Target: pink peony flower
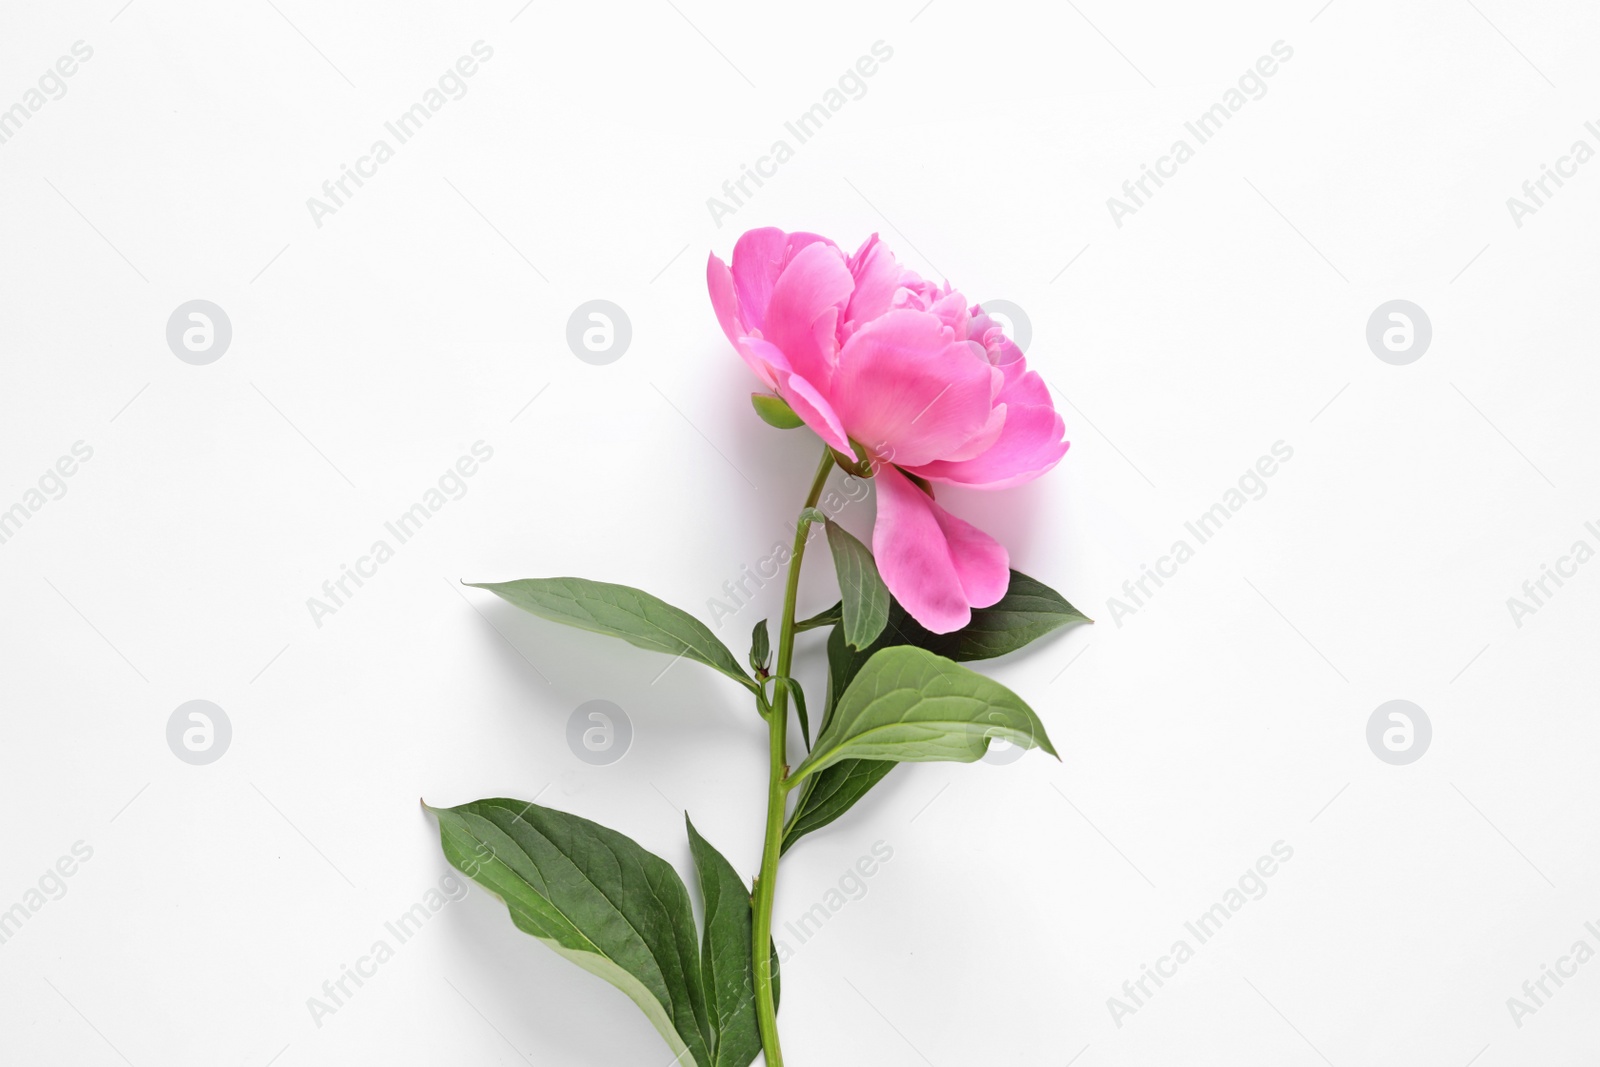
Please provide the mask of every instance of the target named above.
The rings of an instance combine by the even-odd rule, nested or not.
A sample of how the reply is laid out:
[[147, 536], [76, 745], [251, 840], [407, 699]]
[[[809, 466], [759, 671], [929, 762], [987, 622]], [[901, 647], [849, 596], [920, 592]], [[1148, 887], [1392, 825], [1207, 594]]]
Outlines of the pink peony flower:
[[828, 444], [847, 456], [855, 455], [854, 441], [866, 452], [880, 491], [872, 545], [880, 573], [893, 595], [918, 622], [935, 633], [949, 633], [969, 623], [972, 608], [992, 606], [1005, 594], [1009, 579], [1009, 555], [1000, 543], [935, 503], [928, 482], [994, 489], [1020, 485], [1051, 469], [1065, 455], [1064, 426], [1038, 373], [1028, 371], [1022, 353], [997, 324], [947, 284], [936, 285], [901, 266], [874, 234], [850, 257], [819, 235], [766, 228], [747, 231], [735, 245], [731, 269], [713, 254], [706, 274], [712, 303], [726, 336], [758, 377]]

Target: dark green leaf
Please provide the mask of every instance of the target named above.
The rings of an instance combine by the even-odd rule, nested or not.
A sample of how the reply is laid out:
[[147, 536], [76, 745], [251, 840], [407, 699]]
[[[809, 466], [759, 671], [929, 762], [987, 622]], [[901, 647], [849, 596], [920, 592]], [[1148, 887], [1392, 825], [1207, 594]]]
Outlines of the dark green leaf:
[[895, 644], [912, 644], [959, 662], [988, 659], [1015, 651], [1063, 626], [1091, 621], [1053, 589], [1013, 569], [1006, 595], [992, 607], [973, 610], [968, 626], [948, 634], [934, 634], [922, 627], [896, 602], [892, 602], [885, 632], [874, 647], [879, 648]]
[[878, 572], [872, 554], [862, 543], [836, 523], [828, 521], [826, 529], [841, 592], [841, 611], [842, 625], [847, 643], [857, 649], [867, 648], [882, 633], [889, 614], [890, 595]]
[[507, 906], [515, 926], [620, 989], [641, 1008], [682, 1063], [687, 1054], [698, 1067], [714, 1067], [715, 1022], [708, 1011], [692, 909], [685, 885], [671, 866], [624, 835], [573, 815], [514, 800], [488, 799], [452, 808], [430, 810], [438, 817], [443, 851], [450, 863], [500, 898]]
[[1025, 702], [997, 682], [936, 654], [911, 646], [896, 646], [879, 650], [858, 673], [833, 710], [828, 723], [807, 759], [793, 772], [795, 780], [845, 759], [874, 759], [907, 762], [943, 761], [972, 762], [982, 757], [992, 738], [998, 737], [1024, 748], [1037, 747], [1056, 755], [1042, 724]]
[[804, 425], [803, 421], [782, 398], [768, 394], [751, 393], [752, 405], [759, 416], [769, 425], [782, 429], [793, 429]]
[[712, 1059], [713, 1067], [747, 1067], [761, 1049], [755, 1002], [752, 950], [753, 922], [750, 890], [727, 860], [699, 834], [686, 814], [685, 820], [704, 905], [704, 931], [701, 956], [708, 1009], [717, 1034]]
[[805, 743], [809, 752], [811, 745], [811, 733], [808, 713], [803, 689], [797, 679], [791, 678], [786, 679], [786, 686], [794, 698], [796, 710]]
[[[843, 692], [876, 650], [894, 643], [904, 643], [897, 640], [898, 634], [892, 629], [886, 630], [874, 644], [868, 648], [859, 650], [853, 649], [846, 643], [841, 627], [836, 626], [829, 636], [826, 647], [828, 662], [828, 689], [821, 727], [825, 729], [833, 709]], [[896, 604], [891, 613], [900, 610]]]
[[898, 764], [887, 760], [844, 759], [810, 776], [804, 784], [802, 798], [785, 827], [781, 850], [785, 852], [804, 835], [827, 825], [841, 816]]
[[780, 962], [775, 940], [769, 937], [770, 956], [769, 971], [771, 978], [772, 991], [775, 1013], [781, 1005], [781, 985]]
[[831, 607], [817, 614], [806, 619], [797, 621], [795, 625], [796, 632], [803, 632], [809, 630], [837, 624], [841, 619], [841, 604], [837, 603]]
[[625, 586], [569, 577], [528, 579], [499, 583], [465, 583], [492, 591], [511, 603], [542, 618], [628, 641], [637, 647], [693, 659], [727, 675], [754, 691], [757, 687], [739, 665], [732, 653], [697, 618], [647, 593]]
[[1013, 569], [1006, 595], [992, 607], [973, 610], [970, 624], [952, 634], [935, 635], [922, 631], [926, 636], [910, 642], [953, 660], [970, 661], [996, 657], [1014, 651], [1063, 626], [1092, 621], [1053, 589]]

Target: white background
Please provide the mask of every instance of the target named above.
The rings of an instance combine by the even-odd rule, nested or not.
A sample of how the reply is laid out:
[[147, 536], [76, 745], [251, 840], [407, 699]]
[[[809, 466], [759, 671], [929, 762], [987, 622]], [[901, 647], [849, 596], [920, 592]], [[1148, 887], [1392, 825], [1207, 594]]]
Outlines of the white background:
[[[1517, 626], [1506, 604], [1596, 521], [1596, 163], [1515, 226], [1505, 202], [1600, 119], [1594, 8], [1491, 0], [1197, 4], [845, 3], [470, 4], [11, 0], [0, 11], [0, 107], [9, 106], [80, 39], [94, 57], [0, 149], [5, 378], [0, 394], [0, 509], [82, 440], [94, 455], [0, 550], [5, 701], [0, 909], [16, 904], [78, 840], [94, 854], [0, 951], [0, 1060], [21, 1064], [666, 1064], [665, 1046], [624, 997], [517, 932], [485, 892], [448, 905], [320, 1027], [306, 1005], [447, 871], [419, 804], [531, 796], [619, 828], [688, 872], [681, 809], [749, 876], [758, 860], [765, 732], [738, 689], [714, 674], [536, 620], [456, 582], [568, 573], [635, 584], [694, 611], [786, 535], [816, 455], [810, 434], [771, 431], [748, 410], [752, 381], [715, 326], [702, 265], [752, 225], [818, 230], [850, 248], [876, 230], [916, 269], [1027, 310], [1033, 364], [1056, 389], [1074, 447], [1055, 473], [1017, 492], [943, 497], [1098, 620], [985, 668], [1037, 707], [1064, 759], [900, 768], [857, 810], [788, 855], [777, 901], [778, 936], [880, 840], [894, 856], [785, 966], [782, 1025], [791, 1064], [1578, 1065], [1599, 1056], [1600, 961], [1589, 963], [1517, 1027], [1505, 1002], [1600, 922], [1594, 644], [1600, 565], [1588, 565]], [[315, 224], [305, 204], [480, 39], [494, 58], [336, 213]], [[494, 458], [338, 612], [315, 625], [306, 604], [480, 439]], [[1294, 56], [1144, 207], [1117, 227], [1105, 205], [1281, 39]], [[1120, 626], [1108, 603], [1279, 440], [1294, 449], [1267, 488]], [[881, 39], [894, 57], [720, 229], [705, 205]], [[1279, 840], [1294, 856], [1145, 1006], [1116, 1024], [1107, 1004]], [[625, 759], [592, 768], [567, 749], [567, 717], [591, 698], [616, 702], [636, 731]], [[581, 363], [564, 341], [572, 309], [599, 297], [627, 310], [634, 340], [612, 365]], [[167, 348], [168, 315], [196, 297], [225, 308], [235, 336], [220, 361], [192, 367]], [[1367, 748], [1368, 716], [1397, 697], [1425, 708], [1435, 736], [1419, 762], [1391, 767]], [[1372, 310], [1400, 297], [1426, 309], [1434, 341], [1410, 366], [1381, 363], [1364, 340]], [[167, 718], [188, 699], [216, 701], [234, 725], [223, 759], [190, 767], [167, 748]], [[755, 619], [778, 613], [775, 583], [719, 631], [741, 657]], [[825, 552], [803, 583], [803, 611], [832, 601]], [[819, 642], [804, 638], [805, 677], [820, 703]], [[842, 516], [865, 537], [870, 503]]]

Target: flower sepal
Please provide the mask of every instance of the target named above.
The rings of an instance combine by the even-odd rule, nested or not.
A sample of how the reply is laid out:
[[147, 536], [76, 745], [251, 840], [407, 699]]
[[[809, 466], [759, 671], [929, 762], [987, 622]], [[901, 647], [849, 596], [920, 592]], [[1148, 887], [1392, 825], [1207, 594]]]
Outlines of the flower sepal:
[[803, 427], [804, 422], [782, 397], [758, 392], [751, 394], [752, 406], [763, 421], [777, 429], [793, 429]]
[[869, 479], [875, 474], [875, 464], [867, 450], [858, 442], [851, 438], [850, 443], [855, 454], [848, 456], [836, 448], [831, 450], [836, 464], [842, 470], [855, 477]]

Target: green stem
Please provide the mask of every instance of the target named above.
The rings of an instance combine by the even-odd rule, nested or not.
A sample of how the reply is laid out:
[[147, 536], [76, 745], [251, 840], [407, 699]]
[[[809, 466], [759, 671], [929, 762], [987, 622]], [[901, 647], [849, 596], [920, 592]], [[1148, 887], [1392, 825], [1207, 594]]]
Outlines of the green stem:
[[782, 1067], [783, 1062], [777, 1029], [771, 967], [771, 936], [772, 916], [787, 797], [787, 752], [788, 690], [795, 633], [795, 613], [799, 576], [811, 523], [804, 510], [815, 508], [834, 464], [832, 450], [825, 448], [796, 528], [780, 626], [773, 700], [769, 716], [769, 784], [763, 859], [752, 902], [753, 928], [752, 947], [758, 1024], [767, 1067]]

